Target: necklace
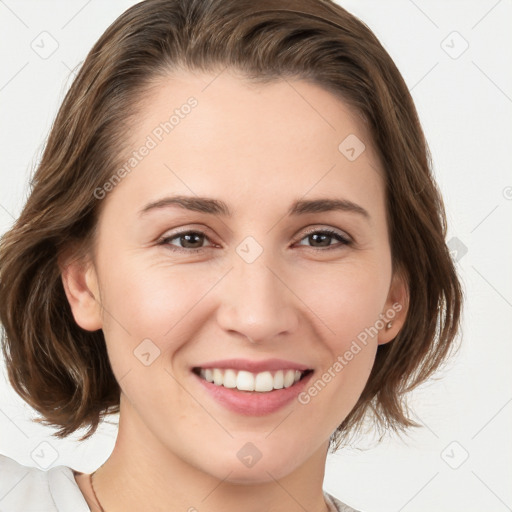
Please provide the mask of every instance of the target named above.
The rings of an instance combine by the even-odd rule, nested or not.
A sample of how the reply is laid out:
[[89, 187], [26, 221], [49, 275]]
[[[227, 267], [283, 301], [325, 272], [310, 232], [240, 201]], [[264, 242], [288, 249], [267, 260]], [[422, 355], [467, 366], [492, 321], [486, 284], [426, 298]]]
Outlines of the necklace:
[[90, 482], [94, 497], [98, 504], [101, 512], [105, 512], [98, 498], [94, 489], [93, 480], [93, 476], [95, 472], [95, 470], [89, 477]]

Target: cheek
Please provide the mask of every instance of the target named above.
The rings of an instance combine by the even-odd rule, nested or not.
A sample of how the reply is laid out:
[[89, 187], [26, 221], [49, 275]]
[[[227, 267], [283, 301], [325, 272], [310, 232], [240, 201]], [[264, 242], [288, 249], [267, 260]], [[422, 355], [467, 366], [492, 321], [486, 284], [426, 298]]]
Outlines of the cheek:
[[122, 375], [134, 366], [138, 367], [138, 361], [133, 358], [138, 354], [148, 352], [155, 362], [151, 367], [159, 366], [195, 336], [205, 322], [204, 313], [201, 302], [224, 274], [211, 269], [198, 272], [197, 267], [164, 263], [161, 257], [157, 264], [151, 264], [138, 258], [116, 258], [116, 264], [110, 266], [102, 281], [102, 297], [105, 308], [103, 328], [113, 368], [117, 366], [116, 376]]
[[147, 408], [150, 403], [155, 411], [178, 410], [185, 416], [191, 404], [172, 377], [173, 369], [169, 365], [169, 359], [189, 340], [195, 336], [195, 330], [200, 328], [201, 322], [191, 322], [195, 312], [194, 308], [213, 283], [197, 278], [191, 270], [185, 271], [184, 267], [153, 267], [137, 264], [136, 260], [118, 259], [105, 275], [102, 283], [106, 293], [102, 295], [106, 312], [103, 330], [113, 371], [121, 388], [130, 401], [139, 408]]
[[[334, 425], [351, 410], [357, 401], [366, 383], [374, 363], [377, 346], [377, 334], [382, 325], [379, 317], [386, 299], [390, 269], [384, 264], [350, 264], [346, 263], [322, 275], [309, 273], [301, 282], [299, 289], [303, 300], [313, 313], [310, 317], [322, 334], [323, 343], [318, 350], [325, 350], [322, 360], [322, 368], [303, 395], [301, 403], [323, 403], [331, 413]], [[320, 289], [318, 283], [323, 283]], [[316, 288], [311, 285], [317, 283]]]
[[296, 283], [296, 293], [314, 314], [310, 318], [316, 318], [315, 324], [323, 326], [322, 331], [332, 350], [338, 353], [344, 351], [348, 345], [362, 333], [370, 331], [369, 339], [375, 338], [372, 328], [378, 319], [386, 300], [390, 276], [390, 268], [384, 263], [348, 262], [338, 264], [327, 270], [313, 270], [304, 274]]
[[198, 302], [208, 287], [208, 283], [203, 277], [195, 276], [193, 270], [180, 265], [152, 265], [137, 258], [123, 260], [118, 258], [116, 265], [112, 265], [103, 285], [108, 294], [105, 301], [113, 315], [125, 326], [128, 331], [133, 331], [139, 334], [150, 335], [161, 338], [190, 311], [191, 307]]

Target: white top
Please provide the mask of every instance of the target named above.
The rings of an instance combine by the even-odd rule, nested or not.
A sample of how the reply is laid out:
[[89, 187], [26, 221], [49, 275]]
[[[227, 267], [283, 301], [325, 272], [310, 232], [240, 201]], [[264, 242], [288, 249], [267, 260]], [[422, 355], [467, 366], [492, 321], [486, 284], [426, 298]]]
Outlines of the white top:
[[[56, 466], [46, 471], [33, 467], [24, 466], [4, 455], [0, 455], [0, 512], [91, 512], [75, 480], [72, 468], [65, 466]], [[358, 512], [349, 507], [324, 491], [324, 495], [327, 502], [331, 507], [331, 512]]]

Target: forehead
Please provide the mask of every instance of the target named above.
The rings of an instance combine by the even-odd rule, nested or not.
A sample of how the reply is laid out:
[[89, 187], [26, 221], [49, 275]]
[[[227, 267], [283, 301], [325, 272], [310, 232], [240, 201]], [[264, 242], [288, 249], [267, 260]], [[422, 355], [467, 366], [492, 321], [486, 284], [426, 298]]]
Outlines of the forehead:
[[244, 204], [247, 199], [299, 197], [309, 194], [332, 192], [349, 193], [356, 197], [382, 195], [381, 170], [365, 125], [358, 113], [343, 101], [318, 85], [304, 80], [281, 78], [268, 83], [252, 83], [243, 77], [225, 70], [219, 74], [177, 72], [156, 83], [137, 105], [138, 116], [127, 133], [129, 150], [123, 157], [123, 163], [128, 171], [113, 195], [131, 196], [131, 203], [139, 205], [144, 198], [156, 199], [164, 191], [226, 198], [226, 194], [237, 192], [224, 202]]

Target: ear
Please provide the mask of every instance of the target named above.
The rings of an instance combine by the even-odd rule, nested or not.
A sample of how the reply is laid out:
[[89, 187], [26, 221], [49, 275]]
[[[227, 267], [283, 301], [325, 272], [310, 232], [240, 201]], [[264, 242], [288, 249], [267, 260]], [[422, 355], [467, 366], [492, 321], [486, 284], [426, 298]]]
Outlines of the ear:
[[380, 317], [384, 324], [382, 329], [379, 329], [378, 340], [378, 344], [384, 344], [393, 340], [398, 334], [404, 325], [407, 315], [409, 304], [409, 290], [406, 278], [403, 273], [399, 271], [395, 271], [392, 278], [386, 302]]
[[91, 260], [86, 261], [82, 258], [70, 258], [62, 254], [58, 259], [59, 266], [64, 289], [76, 323], [85, 330], [94, 331], [102, 328], [103, 323], [101, 313], [102, 309], [100, 300], [97, 273]]

